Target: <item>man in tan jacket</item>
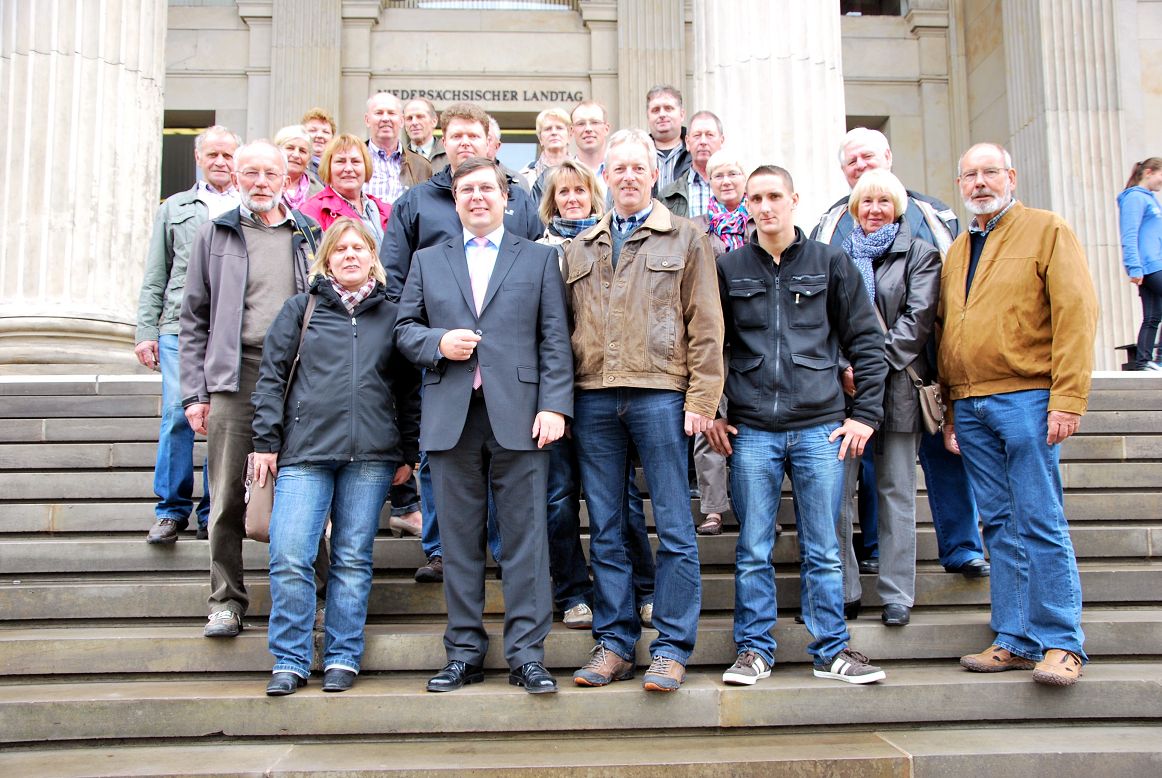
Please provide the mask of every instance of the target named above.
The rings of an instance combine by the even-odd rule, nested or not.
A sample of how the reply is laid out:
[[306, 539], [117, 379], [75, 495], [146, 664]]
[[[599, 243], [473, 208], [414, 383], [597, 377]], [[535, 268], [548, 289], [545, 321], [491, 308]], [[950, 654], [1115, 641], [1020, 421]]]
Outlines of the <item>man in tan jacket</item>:
[[971, 147], [960, 159], [958, 184], [973, 222], [951, 245], [943, 268], [937, 324], [939, 375], [953, 406], [944, 431], [947, 448], [963, 455], [983, 524], [983, 535], [992, 562], [991, 625], [997, 637], [986, 651], [961, 658], [962, 666], [977, 673], [1033, 669], [1033, 681], [1060, 687], [1076, 683], [1086, 658], [1082, 647], [1080, 578], [1064, 512], [1059, 466], [1059, 444], [1077, 430], [1090, 390], [1097, 311], [1096, 298], [1081, 244], [1065, 221], [1051, 212], [1026, 207], [1014, 198], [1017, 177], [1008, 152], [998, 144], [984, 143]]
[[609, 139], [604, 175], [613, 199], [614, 210], [573, 240], [566, 251], [569, 296], [574, 319], [572, 339], [576, 378], [573, 434], [588, 505], [595, 593], [593, 631], [596, 642], [589, 662], [574, 674], [575, 684], [598, 687], [634, 676], [635, 646], [642, 630], [635, 607], [631, 565], [626, 549], [626, 484], [631, 448], [637, 450], [647, 480], [659, 542], [653, 624], [659, 634], [649, 647], [653, 661], [642, 682], [647, 691], [674, 691], [684, 681], [687, 660], [694, 647], [701, 599], [698, 552], [688, 494], [687, 437], [710, 428], [723, 389], [723, 319], [717, 287], [715, 258], [709, 240], [688, 221], [674, 217], [650, 193], [658, 175], [656, 150], [645, 131], [633, 129], [617, 132]]

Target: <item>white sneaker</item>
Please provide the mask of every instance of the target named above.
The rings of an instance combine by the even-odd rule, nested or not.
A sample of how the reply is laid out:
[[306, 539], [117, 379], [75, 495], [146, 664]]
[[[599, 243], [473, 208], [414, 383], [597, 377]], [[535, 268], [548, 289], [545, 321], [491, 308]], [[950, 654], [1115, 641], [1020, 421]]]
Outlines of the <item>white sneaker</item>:
[[570, 629], [591, 629], [593, 620], [593, 612], [588, 604], [582, 602], [568, 609], [564, 613], [563, 624]]
[[1162, 363], [1155, 361], [1150, 361], [1144, 366], [1143, 370], [1150, 371], [1162, 371]]
[[881, 668], [871, 665], [867, 657], [850, 649], [844, 649], [828, 663], [820, 665], [815, 665], [813, 673], [815, 677], [839, 680], [855, 684], [864, 684], [884, 680], [887, 676]]
[[724, 683], [734, 685], [754, 685], [758, 680], [768, 678], [771, 672], [770, 665], [756, 652], [747, 650], [739, 654], [734, 664], [723, 674], [722, 679]]
[[643, 604], [639, 609], [639, 616], [642, 626], [647, 627], [652, 627], [652, 619], [654, 607], [653, 602]]

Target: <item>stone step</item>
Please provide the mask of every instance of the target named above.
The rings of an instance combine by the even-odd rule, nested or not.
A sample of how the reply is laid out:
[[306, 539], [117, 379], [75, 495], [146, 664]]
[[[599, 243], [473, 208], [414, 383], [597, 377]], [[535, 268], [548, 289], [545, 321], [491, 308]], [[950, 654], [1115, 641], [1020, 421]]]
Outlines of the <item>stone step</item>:
[[364, 677], [342, 697], [321, 692], [316, 681], [286, 701], [263, 696], [267, 674], [230, 674], [214, 678], [9, 684], [0, 688], [0, 742], [37, 744], [50, 741], [208, 737], [223, 733], [232, 738], [466, 733], [575, 732], [587, 730], [849, 726], [868, 728], [914, 721], [921, 711], [924, 721], [944, 723], [1162, 719], [1162, 662], [1097, 662], [1089, 665], [1080, 684], [1067, 690], [1034, 684], [1026, 673], [970, 674], [951, 661], [926, 663], [885, 662], [886, 682], [861, 687], [814, 678], [806, 665], [778, 666], [770, 678], [753, 687], [729, 688], [721, 683], [721, 670], [692, 670], [681, 690], [667, 695], [647, 694], [635, 680], [600, 689], [578, 688], [563, 683], [559, 694], [534, 696], [506, 683], [503, 673], [490, 672], [483, 683], [438, 696], [423, 691], [429, 673], [403, 673]]
[[[0, 662], [8, 676], [174, 673], [269, 672], [272, 660], [267, 648], [266, 623], [250, 618], [240, 636], [229, 641], [202, 638], [202, 619], [182, 623], [146, 625], [131, 619], [115, 625], [68, 625], [57, 621], [44, 626], [0, 628]], [[888, 628], [880, 623], [878, 609], [869, 609], [848, 624], [852, 645], [877, 661], [951, 659], [981, 650], [993, 639], [987, 606], [952, 609], [915, 609], [908, 628]], [[1105, 657], [1162, 657], [1162, 608], [1087, 608], [1082, 612], [1087, 652], [1096, 662]], [[436, 670], [442, 663], [444, 621], [435, 619], [415, 622], [369, 623], [366, 629], [366, 648], [362, 664], [365, 672]], [[698, 641], [689, 665], [726, 669], [736, 656], [731, 617], [704, 617], [699, 622]], [[558, 621], [546, 642], [546, 664], [558, 668], [574, 669], [585, 663], [593, 643], [589, 630], [568, 630]], [[786, 613], [780, 616], [774, 631], [779, 665], [810, 662], [807, 646], [812, 637]], [[484, 665], [495, 670], [505, 669], [500, 621], [490, 618], [485, 627], [494, 638]], [[647, 628], [638, 644], [638, 661], [649, 664], [649, 642], [657, 633]]]
[[[135, 501], [118, 500], [94, 502], [62, 500], [49, 502], [0, 503], [0, 538], [6, 533], [33, 533], [38, 532], [67, 533], [88, 532], [140, 534], [146, 531], [154, 521], [154, 500], [146, 498]], [[1065, 494], [1066, 514], [1072, 522], [1128, 521], [1141, 522], [1162, 522], [1162, 494], [1135, 489], [1122, 489], [1114, 491], [1070, 492]], [[783, 496], [777, 518], [788, 529], [795, 523], [790, 496]], [[918, 523], [931, 523], [930, 507], [925, 494], [920, 494], [916, 506]], [[652, 527], [652, 509], [647, 499], [645, 507], [647, 525]], [[701, 515], [699, 500], [692, 500], [692, 511], [696, 517]], [[582, 526], [588, 526], [588, 518], [582, 502]], [[729, 513], [725, 524], [729, 527], [736, 525]]]
[[[12, 621], [58, 619], [123, 619], [129, 616], [148, 618], [198, 618], [206, 614], [207, 576], [184, 573], [126, 574], [84, 577], [28, 575], [0, 580], [0, 598], [5, 604], [5, 617]], [[1101, 562], [1085, 561], [1079, 563], [1084, 599], [1087, 604], [1158, 603], [1162, 589], [1162, 561]], [[375, 616], [430, 616], [445, 613], [442, 586], [416, 583], [406, 574], [393, 576], [377, 575], [373, 580], [368, 612]], [[918, 607], [981, 605], [989, 603], [988, 580], [969, 580], [947, 573], [932, 565], [919, 565], [916, 586]], [[702, 573], [702, 611], [730, 611], [735, 603], [733, 573]], [[797, 568], [781, 568], [776, 572], [778, 607], [791, 609], [799, 607], [799, 576]], [[253, 571], [247, 578], [251, 615], [264, 616], [269, 610], [269, 584], [265, 575]], [[485, 613], [498, 615], [504, 608], [500, 581], [489, 579], [485, 585]], [[864, 606], [872, 607], [880, 604], [872, 575], [862, 577]]]
[[0, 426], [0, 442], [113, 442], [136, 441], [157, 442], [161, 420], [155, 416], [131, 418], [88, 418], [6, 419]]
[[[0, 444], [0, 470], [47, 470], [124, 468], [131, 469], [152, 468], [155, 462], [157, 446], [152, 442], [102, 442], [98, 443], [18, 443]], [[1062, 462], [1120, 462], [1128, 460], [1162, 459], [1162, 435], [1091, 435], [1073, 437], [1063, 444], [1061, 454]], [[196, 466], [201, 466], [205, 455], [205, 443], [200, 441], [194, 445]]]
[[[86, 573], [205, 571], [209, 568], [209, 543], [200, 543], [185, 537], [171, 545], [159, 546], [145, 543], [141, 532], [132, 537], [110, 536], [103, 534], [95, 537], [64, 536], [0, 540], [0, 570], [7, 574], [50, 573], [82, 570]], [[1162, 557], [1162, 524], [1149, 526], [1110, 522], [1094, 525], [1072, 525], [1071, 535], [1078, 559]], [[376, 539], [373, 552], [374, 568], [381, 570], [412, 570], [426, 561], [417, 538], [390, 538], [382, 534]], [[698, 538], [700, 564], [704, 566], [733, 566], [738, 533], [728, 530], [723, 535]], [[794, 565], [800, 561], [796, 530], [791, 525], [780, 536], [774, 554], [775, 564]], [[921, 562], [935, 562], [938, 558], [936, 535], [932, 525], [920, 525], [917, 531], [917, 559]], [[247, 570], [265, 570], [268, 564], [268, 545], [246, 540], [243, 545], [243, 559]], [[582, 535], [582, 544], [588, 554], [588, 537]], [[651, 534], [651, 542], [656, 553], [658, 540]]]
[[73, 396], [96, 395], [161, 395], [161, 375], [156, 373], [143, 374], [98, 375], [93, 374], [27, 376], [11, 375], [0, 376], [0, 396], [49, 396], [68, 395]]
[[[148, 499], [153, 493], [153, 470], [120, 468], [96, 470], [64, 470], [21, 472], [0, 469], [0, 492], [6, 500], [51, 501]], [[1154, 461], [1102, 462], [1067, 462], [1060, 465], [1062, 482], [1065, 489], [1162, 489], [1162, 460]], [[922, 471], [917, 465], [917, 486], [922, 491], [925, 487]], [[790, 482], [784, 479], [783, 492], [790, 492]], [[200, 478], [196, 480], [195, 489], [200, 488]]]
[[91, 396], [81, 395], [41, 396], [6, 396], [0, 413], [4, 418], [17, 419], [23, 418], [40, 419], [71, 417], [156, 417], [160, 415], [161, 401], [159, 395], [151, 394], [134, 395]]
[[1155, 411], [1139, 410], [1109, 410], [1088, 412], [1083, 418], [1081, 424], [1081, 434], [1114, 434], [1119, 433], [1142, 434], [1162, 434], [1162, 415]]
[[663, 745], [656, 736], [575, 733], [560, 737], [516, 736], [457, 738], [449, 749], [441, 740], [282, 739], [268, 743], [173, 743], [160, 746], [116, 746], [55, 749], [41, 747], [16, 749], [0, 754], [0, 773], [26, 778], [138, 778], [180, 775], [344, 778], [382, 776], [456, 776], [494, 778], [501, 776], [579, 778], [637, 778], [662, 771], [671, 778], [799, 776], [805, 778], [836, 776], [927, 778], [992, 774], [1089, 778], [1094, 775], [1156, 776], [1162, 756], [1162, 725], [1107, 726], [1059, 725], [1015, 728], [1006, 724], [965, 728], [913, 725], [906, 730], [830, 731], [823, 728], [800, 734], [667, 734]]

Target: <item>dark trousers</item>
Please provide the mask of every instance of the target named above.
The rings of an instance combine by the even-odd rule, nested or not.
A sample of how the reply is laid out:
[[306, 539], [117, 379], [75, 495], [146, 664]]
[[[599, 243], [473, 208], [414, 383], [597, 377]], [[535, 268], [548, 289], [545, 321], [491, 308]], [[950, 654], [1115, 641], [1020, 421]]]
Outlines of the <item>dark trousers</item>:
[[1162, 322], [1162, 270], [1144, 276], [1139, 289], [1143, 310], [1143, 320], [1138, 334], [1136, 354], [1136, 366], [1140, 369], [1144, 368], [1148, 362], [1155, 360], [1159, 327]]
[[441, 537], [444, 549], [444, 593], [449, 619], [443, 640], [449, 661], [456, 660], [481, 666], [490, 643], [482, 622], [485, 603], [485, 552], [488, 512], [488, 491], [491, 484], [504, 556], [502, 587], [505, 606], [504, 629], [504, 654], [511, 669], [544, 658], [543, 643], [551, 628], [552, 608], [549, 569], [546, 514], [549, 455], [548, 450], [516, 451], [501, 447], [494, 436], [483, 399], [472, 399], [461, 437], [453, 449], [427, 452], [436, 501], [440, 508]]
[[[211, 593], [208, 600], [209, 611], [231, 610], [240, 616], [246, 613], [250, 601], [243, 580], [242, 542], [245, 537], [245, 508], [243, 478], [248, 454], [253, 450], [253, 407], [250, 399], [257, 381], [260, 360], [244, 357], [241, 361], [239, 392], [213, 393], [210, 398], [211, 408], [207, 425], [207, 457], [210, 469], [210, 488], [214, 498], [210, 507], [209, 529]], [[325, 538], [321, 540], [315, 568], [319, 599], [325, 597], [324, 587], [330, 569]]]

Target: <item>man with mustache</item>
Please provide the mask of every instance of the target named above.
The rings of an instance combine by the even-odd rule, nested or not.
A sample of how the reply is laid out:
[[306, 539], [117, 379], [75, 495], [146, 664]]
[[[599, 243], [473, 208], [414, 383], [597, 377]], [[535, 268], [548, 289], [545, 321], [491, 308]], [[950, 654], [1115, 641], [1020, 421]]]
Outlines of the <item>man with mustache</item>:
[[1086, 409], [1092, 374], [1097, 302], [1083, 250], [1071, 228], [1055, 213], [1026, 207], [1013, 197], [1018, 177], [1008, 152], [998, 144], [983, 143], [972, 146], [960, 159], [957, 183], [973, 221], [950, 247], [943, 269], [936, 327], [939, 377], [953, 410], [945, 420], [944, 437], [948, 450], [962, 454], [979, 509], [991, 562], [991, 627], [997, 635], [987, 650], [960, 658], [962, 666], [977, 673], [1032, 669], [1034, 682], [1063, 687], [1077, 682], [1084, 662], [1080, 578], [1063, 506], [1058, 445], [1075, 432]]

